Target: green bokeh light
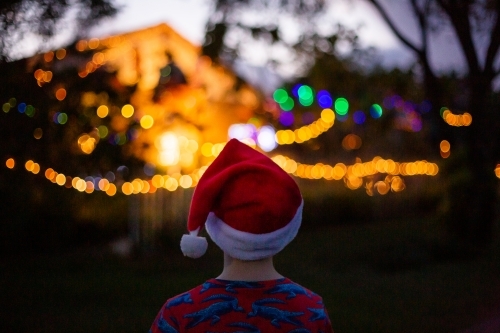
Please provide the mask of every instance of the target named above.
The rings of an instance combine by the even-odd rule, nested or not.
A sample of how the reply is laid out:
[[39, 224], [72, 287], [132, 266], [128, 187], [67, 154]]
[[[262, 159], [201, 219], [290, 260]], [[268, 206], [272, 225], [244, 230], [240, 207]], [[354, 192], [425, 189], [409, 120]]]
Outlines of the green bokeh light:
[[109, 133], [109, 132], [108, 128], [104, 125], [102, 125], [98, 127], [98, 132], [99, 136], [101, 139], [106, 138]]
[[61, 123], [61, 125], [66, 123], [68, 119], [68, 117], [66, 113], [61, 113], [57, 116], [57, 120], [60, 125]]
[[370, 113], [373, 118], [379, 118], [381, 117], [383, 112], [382, 107], [378, 104], [373, 104], [370, 108]]
[[312, 97], [308, 99], [299, 98], [299, 100], [300, 104], [307, 107], [307, 106], [311, 106], [313, 104], [314, 100]]
[[289, 97], [287, 92], [283, 89], [277, 89], [273, 94], [273, 98], [277, 103], [281, 104], [286, 102]]
[[335, 100], [335, 111], [340, 115], [345, 115], [348, 113], [349, 105], [348, 101], [344, 98], [343, 99], [342, 97]]
[[35, 109], [32, 105], [28, 105], [25, 110], [25, 114], [30, 117], [33, 117], [35, 113]]
[[8, 103], [4, 103], [2, 107], [2, 110], [6, 113], [10, 111], [11, 105]]
[[294, 100], [290, 97], [288, 96], [286, 100], [282, 103], [280, 103], [280, 107], [285, 111], [289, 111], [293, 109], [294, 105]]
[[298, 90], [297, 92], [299, 99], [305, 100], [307, 101], [311, 99], [313, 99], [313, 91], [311, 87], [306, 85], [302, 85]]

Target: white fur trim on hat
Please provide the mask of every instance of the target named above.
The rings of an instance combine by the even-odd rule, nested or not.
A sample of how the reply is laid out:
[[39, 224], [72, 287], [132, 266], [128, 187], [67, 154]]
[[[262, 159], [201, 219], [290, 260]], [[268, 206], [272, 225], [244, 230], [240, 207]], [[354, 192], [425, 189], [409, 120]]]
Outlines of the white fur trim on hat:
[[293, 218], [288, 224], [280, 229], [264, 234], [254, 234], [234, 229], [216, 216], [213, 212], [210, 213], [205, 224], [205, 227], [212, 240], [225, 252], [232, 257], [241, 260], [257, 260], [269, 257], [274, 255], [281, 251], [285, 246], [293, 240], [297, 233], [301, 224], [303, 206], [304, 202], [302, 201]]
[[193, 258], [198, 258], [202, 256], [206, 252], [208, 245], [208, 243], [205, 237], [201, 237], [197, 236], [199, 229], [198, 229], [182, 236], [180, 244], [181, 249], [184, 255]]

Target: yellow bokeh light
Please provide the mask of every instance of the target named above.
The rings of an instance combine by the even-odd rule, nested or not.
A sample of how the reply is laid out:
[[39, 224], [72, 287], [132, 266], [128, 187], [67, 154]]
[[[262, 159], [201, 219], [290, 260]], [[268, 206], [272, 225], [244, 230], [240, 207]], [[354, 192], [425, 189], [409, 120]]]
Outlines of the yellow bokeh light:
[[34, 75], [35, 79], [37, 79], [39, 81], [43, 79], [44, 71], [41, 69], [37, 69], [36, 71], [35, 69]]
[[179, 181], [179, 185], [183, 188], [188, 188], [192, 186], [193, 182], [192, 178], [188, 175], [184, 175], [180, 177]]
[[78, 178], [78, 179], [76, 183], [76, 188], [78, 191], [83, 192], [86, 190], [86, 181], [83, 179]]
[[54, 52], [52, 51], [50, 51], [44, 54], [44, 61], [46, 62], [50, 62], [52, 61], [54, 57]]
[[41, 79], [45, 82], [50, 82], [52, 80], [53, 74], [51, 71], [47, 71], [43, 73], [43, 78]]
[[49, 169], [46, 169], [45, 173], [45, 177], [50, 180], [50, 178], [51, 180], [55, 171], [51, 168], [47, 168]]
[[122, 185], [122, 193], [124, 193], [126, 195], [130, 195], [132, 194], [134, 189], [133, 185], [129, 182], [124, 182]]
[[86, 154], [91, 154], [95, 148], [97, 144], [97, 140], [93, 137], [87, 134], [84, 134], [78, 138], [78, 144], [81, 150]]
[[214, 144], [212, 148], [212, 155], [216, 157], [218, 156], [223, 149], [225, 145], [226, 144], [220, 143], [216, 143], [218, 144]]
[[202, 155], [206, 157], [210, 157], [212, 156], [212, 152], [213, 144], [209, 142], [205, 142], [201, 147], [201, 151]]
[[297, 168], [297, 163], [293, 160], [289, 159], [284, 163], [283, 168], [287, 173], [291, 173], [292, 174], [296, 172]]
[[164, 185], [165, 188], [170, 191], [175, 191], [178, 187], [178, 182], [175, 178], [171, 177], [169, 178], [168, 178]]
[[472, 117], [470, 113], [466, 112], [462, 114], [454, 114], [449, 110], [447, 109], [442, 112], [442, 117], [447, 124], [451, 126], [455, 126], [458, 127], [463, 126], [467, 126], [471, 125], [472, 121]]
[[77, 42], [75, 46], [76, 50], [81, 52], [85, 50], [86, 49], [88, 44], [86, 40], [81, 40]]
[[497, 178], [500, 178], [500, 164], [497, 164], [495, 169], [494, 171]]
[[128, 104], [127, 104], [122, 107], [121, 112], [122, 116], [126, 118], [131, 118], [134, 113], [134, 107], [132, 105]]
[[102, 52], [98, 52], [94, 54], [92, 58], [92, 62], [96, 64], [97, 65], [102, 65], [104, 63], [105, 57], [103, 53]]
[[8, 160], [7, 158], [6, 164], [7, 168], [12, 169], [15, 167], [15, 160], [13, 158], [9, 158]]
[[329, 165], [324, 165], [323, 168], [323, 172], [324, 176], [323, 177], [328, 180], [331, 180], [333, 177], [333, 168]]
[[405, 189], [405, 185], [403, 179], [398, 176], [397, 176], [393, 178], [391, 182], [391, 190], [395, 192], [399, 192]]
[[142, 180], [136, 178], [136, 179], [133, 180], [131, 184], [132, 184], [133, 189], [133, 193], [136, 194], [140, 193], [143, 187], [143, 185]]
[[142, 181], [140, 193], [145, 194], [150, 192], [151, 186], [149, 182], [147, 181]]
[[34, 162], [32, 160], [28, 160], [25, 164], [25, 166], [26, 170], [31, 172], [33, 169]]
[[99, 47], [100, 42], [98, 38], [91, 38], [88, 42], [88, 47], [91, 49], [97, 49], [95, 48]]
[[64, 174], [60, 173], [59, 173], [56, 178], [56, 183], [61, 186], [65, 185], [66, 181], [66, 176]]
[[106, 190], [106, 194], [109, 196], [113, 196], [117, 193], [117, 189], [115, 184], [110, 183], [107, 189]]
[[466, 126], [467, 126], [471, 125], [472, 121], [472, 116], [467, 112], [465, 112], [462, 116], [463, 121], [463, 125]]
[[440, 144], [440, 150], [444, 153], [445, 153], [449, 152], [451, 147], [450, 143], [446, 140], [442, 140]]
[[157, 188], [163, 187], [163, 186], [165, 182], [164, 178], [160, 175], [154, 175], [152, 179], [152, 184]]
[[189, 152], [194, 153], [198, 150], [199, 146], [197, 141], [195, 140], [189, 140], [186, 148]]
[[66, 98], [66, 94], [67, 94], [65, 89], [64, 88], [61, 88], [57, 89], [57, 90], [55, 94], [57, 100], [58, 99], [60, 101], [64, 100]]
[[321, 113], [321, 119], [328, 124], [331, 123], [333, 123], [335, 119], [335, 114], [332, 109], [323, 109]]
[[347, 168], [343, 163], [339, 163], [335, 165], [333, 169], [333, 173], [332, 177], [337, 180], [340, 180], [345, 174], [347, 170]]
[[103, 178], [99, 180], [98, 185], [99, 189], [102, 191], [107, 191], [108, 187], [109, 189], [110, 184], [108, 180], [109, 179]]
[[40, 171], [40, 165], [38, 163], [34, 163], [33, 166], [32, 170], [30, 171], [34, 174], [38, 174]]
[[377, 181], [374, 186], [377, 190], [380, 193], [378, 194], [384, 195], [388, 193], [391, 187], [386, 183], [382, 181]]
[[60, 49], [58, 50], [57, 50], [55, 54], [57, 59], [59, 60], [63, 60], [61, 59], [65, 58], [66, 54], [66, 50], [64, 49]]
[[147, 129], [151, 128], [154, 124], [154, 120], [152, 116], [148, 115], [144, 115], [140, 120], [140, 124], [142, 128]]
[[94, 191], [94, 183], [90, 181], [87, 181], [86, 183], [86, 187], [85, 192], [89, 194], [93, 193]]
[[109, 108], [105, 105], [100, 105], [97, 109], [96, 114], [97, 112], [98, 117], [103, 118], [105, 118], [109, 113]]

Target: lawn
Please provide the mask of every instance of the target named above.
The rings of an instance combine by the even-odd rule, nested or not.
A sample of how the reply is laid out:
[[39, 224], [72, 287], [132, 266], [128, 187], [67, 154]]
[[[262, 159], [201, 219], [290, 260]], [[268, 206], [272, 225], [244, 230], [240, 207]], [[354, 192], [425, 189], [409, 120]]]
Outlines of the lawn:
[[[459, 332], [488, 317], [493, 309], [500, 309], [500, 262], [497, 250], [477, 258], [446, 258], [436, 256], [432, 242], [433, 238], [432, 223], [420, 220], [368, 225], [325, 227], [302, 230], [298, 237], [275, 259], [279, 271], [323, 296], [336, 333], [387, 332]], [[45, 254], [4, 258], [0, 260], [1, 321], [0, 332], [147, 332], [156, 313], [167, 298], [194, 286], [219, 273], [221, 266], [220, 251], [211, 242], [207, 255], [197, 260], [184, 258], [178, 249], [165, 250], [164, 256], [150, 255], [126, 259], [114, 257], [104, 248], [81, 249], [62, 254]]]

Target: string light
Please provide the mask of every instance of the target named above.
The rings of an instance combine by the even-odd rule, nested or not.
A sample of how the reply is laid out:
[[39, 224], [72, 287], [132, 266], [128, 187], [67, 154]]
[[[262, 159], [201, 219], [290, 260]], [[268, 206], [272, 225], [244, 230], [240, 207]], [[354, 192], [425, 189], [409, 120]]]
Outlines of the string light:
[[455, 114], [451, 112], [448, 108], [444, 107], [440, 110], [441, 115], [443, 119], [448, 125], [458, 127], [471, 125], [472, 121], [472, 117], [470, 113], [466, 112], [462, 114]]
[[442, 158], [448, 158], [450, 155], [451, 146], [449, 142], [450, 141], [444, 140], [443, 139], [440, 143], [440, 154]]
[[437, 164], [428, 162], [424, 160], [412, 162], [396, 162], [390, 159], [384, 159], [378, 156], [373, 158], [371, 161], [363, 163], [359, 160], [354, 165], [346, 165], [343, 163], [338, 163], [332, 166], [327, 164], [319, 163], [313, 165], [300, 163], [288, 157], [281, 155], [277, 155], [271, 158], [284, 170], [288, 173], [303, 179], [314, 179], [339, 180], [344, 179], [345, 185], [352, 190], [359, 188], [363, 185], [363, 178], [373, 176], [384, 173], [391, 177], [385, 179], [384, 184], [380, 183], [371, 184], [369, 179], [366, 183], [367, 185], [367, 193], [371, 195], [374, 187], [381, 194], [387, 193], [385, 185], [394, 192], [402, 191], [405, 187], [403, 179], [399, 176], [412, 176], [421, 175], [436, 176], [439, 170]]
[[317, 120], [310, 124], [302, 127], [293, 131], [288, 129], [289, 130], [280, 130], [276, 132], [275, 138], [278, 145], [283, 145], [297, 143], [303, 143], [313, 138], [317, 137], [321, 134], [325, 132], [333, 126], [335, 118], [335, 113], [330, 109], [323, 109], [321, 113], [321, 117]]
[[[333, 165], [318, 163], [313, 165], [303, 164], [282, 155], [278, 155], [271, 158], [287, 172], [299, 178], [310, 179], [343, 180], [349, 189], [358, 189], [364, 184], [368, 194], [372, 195], [375, 190], [382, 195], [390, 191], [397, 192], [404, 190], [405, 186], [402, 176], [424, 175], [435, 176], [439, 170], [437, 164], [421, 161], [402, 163], [377, 157], [368, 162], [357, 161], [353, 166], [340, 163]], [[90, 177], [84, 178], [67, 176], [50, 168], [45, 170], [44, 176], [53, 183], [89, 194], [95, 191], [103, 191], [112, 197], [120, 190], [124, 195], [154, 193], [161, 188], [172, 191], [194, 187], [209, 165], [205, 165], [189, 174], [153, 175], [149, 181], [137, 178], [130, 182], [125, 182], [119, 186], [106, 178]], [[289, 129], [277, 131], [275, 135], [276, 143], [280, 145], [305, 142], [320, 135], [332, 127], [336, 118], [336, 113], [339, 118], [346, 117], [349, 110], [349, 101], [341, 97], [334, 100], [326, 90], [317, 93], [316, 99], [322, 110], [320, 118], [293, 131]], [[121, 36], [115, 36], [102, 40], [95, 38], [88, 40], [81, 40], [76, 43], [76, 50], [80, 52], [95, 50], [100, 47], [114, 47], [123, 41]], [[84, 134], [77, 140], [81, 150], [87, 154], [92, 153], [99, 139], [108, 136], [108, 128], [102, 125], [98, 127], [97, 135]], [[107, 62], [111, 56], [106, 52], [97, 51], [78, 73], [82, 79]], [[293, 98], [283, 89], [277, 89], [273, 95], [275, 102], [279, 104], [284, 113], [290, 114], [295, 104]], [[298, 85], [293, 93], [302, 106], [311, 106], [315, 98], [313, 89], [305, 85]], [[443, 119], [452, 126], [469, 126], [472, 120], [471, 114], [455, 115], [448, 110], [442, 110]], [[205, 142], [200, 146], [200, 152], [204, 157], [213, 158], [219, 155], [225, 144]], [[39, 87], [53, 80], [53, 72], [38, 69], [33, 73]], [[66, 56], [66, 49], [60, 49], [55, 52], [50, 51], [43, 55], [46, 63], [53, 61], [54, 57], [60, 60]], [[354, 136], [345, 137], [347, 149], [357, 149], [361, 144], [361, 138]], [[37, 175], [40, 171], [40, 164], [30, 160], [25, 163], [25, 170]], [[133, 117], [135, 111], [133, 105], [127, 104], [121, 107], [121, 115], [125, 118]], [[35, 111], [33, 106], [19, 103], [18, 111], [32, 117]], [[374, 118], [381, 118], [383, 110], [379, 104], [373, 104], [370, 109], [370, 115]], [[147, 115], [141, 118], [140, 123], [145, 130], [153, 126], [154, 119]], [[358, 125], [364, 123], [366, 117], [362, 111], [355, 111], [352, 117]], [[104, 119], [109, 113], [108, 106], [101, 104], [97, 109], [97, 115]], [[2, 105], [2, 110], [6, 113], [18, 103], [14, 98]], [[63, 87], [55, 91], [56, 98], [61, 101], [65, 99], [67, 92]], [[67, 120], [61, 112], [54, 117], [54, 122], [64, 124]], [[17, 163], [10, 157], [5, 164], [7, 168], [13, 169]], [[373, 176], [383, 173], [387, 174], [384, 180], [373, 182]], [[121, 145], [124, 136], [117, 134], [114, 141]], [[43, 132], [38, 128], [34, 135], [36, 139], [41, 138]], [[496, 176], [500, 179], [500, 163], [495, 169]], [[447, 147], [440, 145], [442, 156]], [[247, 142], [255, 148], [255, 142]]]
[[[162, 188], [172, 192], [180, 188], [185, 189], [195, 187], [208, 166], [208, 164], [188, 174], [160, 175], [156, 174], [150, 180], [145, 180], [137, 178], [130, 182], [124, 182], [120, 188], [122, 193], [126, 195], [139, 194], [155, 193], [158, 189]], [[59, 173], [52, 168], [47, 168], [43, 174], [47, 180], [62, 187], [72, 188], [80, 192], [84, 192], [90, 194], [96, 191], [103, 191], [109, 196], [114, 196], [118, 191], [119, 187], [115, 184], [106, 178], [94, 177], [89, 176], [84, 179], [77, 176], [75, 177], [68, 176], [62, 173]], [[24, 165], [26, 170], [34, 174], [39, 174], [41, 170], [40, 165], [32, 160], [28, 160]], [[13, 158], [8, 158], [5, 163], [7, 168], [12, 169], [15, 167], [16, 163]]]

